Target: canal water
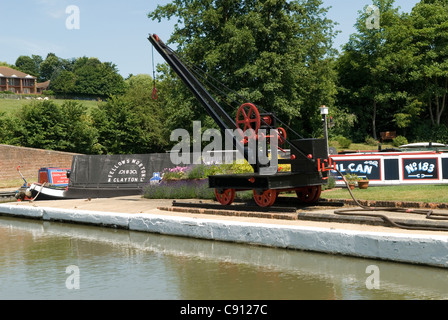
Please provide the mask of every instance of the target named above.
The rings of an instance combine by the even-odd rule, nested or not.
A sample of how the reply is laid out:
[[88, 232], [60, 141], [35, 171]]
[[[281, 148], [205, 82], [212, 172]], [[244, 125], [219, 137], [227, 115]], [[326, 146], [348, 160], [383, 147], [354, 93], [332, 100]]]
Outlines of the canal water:
[[448, 270], [436, 268], [322, 254], [261, 247], [241, 244], [233, 244], [103, 228], [0, 217], [0, 299], [58, 299], [79, 299], [198, 300], [292, 300], [315, 299], [321, 300], [378, 299], [448, 299]]

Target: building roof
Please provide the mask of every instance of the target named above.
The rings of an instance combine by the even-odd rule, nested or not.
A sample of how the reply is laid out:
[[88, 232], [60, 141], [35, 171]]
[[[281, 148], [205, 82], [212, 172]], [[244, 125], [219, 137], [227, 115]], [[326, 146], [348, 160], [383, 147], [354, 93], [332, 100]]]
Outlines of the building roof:
[[26, 78], [30, 79], [31, 78], [35, 79], [37, 78], [30, 75], [14, 69], [8, 67], [0, 66], [0, 74], [2, 77], [13, 78]]

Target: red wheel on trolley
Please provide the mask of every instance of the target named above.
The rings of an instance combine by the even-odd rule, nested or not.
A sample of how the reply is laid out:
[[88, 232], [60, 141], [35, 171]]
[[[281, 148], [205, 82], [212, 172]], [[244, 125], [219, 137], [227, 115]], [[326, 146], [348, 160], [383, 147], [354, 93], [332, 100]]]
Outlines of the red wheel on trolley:
[[[254, 104], [250, 103], [246, 103], [241, 105], [237, 112], [236, 123], [237, 128], [241, 133], [242, 135], [246, 136], [250, 139], [255, 137], [260, 127], [261, 123], [261, 118], [259, 112], [257, 108]], [[250, 130], [251, 129], [254, 131], [250, 132]]]
[[271, 190], [267, 190], [260, 194], [258, 194], [256, 190], [253, 190], [253, 196], [255, 201], [258, 206], [263, 207], [268, 207], [272, 206], [275, 202], [277, 198], [278, 194], [278, 192], [279, 191], [270, 189]]
[[235, 198], [235, 189], [227, 189], [220, 193], [218, 189], [215, 189], [215, 194], [217, 201], [223, 205], [228, 205], [232, 204]]
[[321, 192], [321, 187], [320, 185], [318, 186], [314, 186], [304, 187], [296, 189], [296, 193], [298, 198], [301, 202], [308, 203], [313, 203], [317, 202], [320, 198]]
[[278, 141], [279, 145], [283, 145], [286, 142], [287, 134], [285, 129], [281, 127], [280, 127], [277, 129], [278, 133]]

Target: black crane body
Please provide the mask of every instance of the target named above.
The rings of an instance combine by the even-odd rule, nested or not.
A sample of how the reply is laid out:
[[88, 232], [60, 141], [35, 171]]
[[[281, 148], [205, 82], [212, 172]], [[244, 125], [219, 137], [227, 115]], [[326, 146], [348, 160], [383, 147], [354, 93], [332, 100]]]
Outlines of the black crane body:
[[[335, 168], [328, 154], [328, 141], [326, 136], [322, 139], [301, 139], [287, 140], [286, 129], [275, 127], [279, 120], [273, 113], [259, 113], [258, 109], [253, 103], [244, 103], [238, 110], [236, 120], [229, 115], [212, 96], [203, 85], [179, 57], [155, 35], [150, 35], [148, 39], [154, 47], [189, 89], [219, 127], [222, 133], [226, 135], [230, 132], [244, 132], [240, 137], [237, 133], [232, 135], [233, 147], [247, 159], [254, 169], [254, 173], [218, 175], [209, 176], [209, 187], [214, 188], [217, 200], [224, 205], [231, 205], [235, 198], [235, 192], [253, 190], [254, 200], [261, 207], [273, 206], [280, 192], [295, 192], [300, 200], [306, 203], [313, 203], [319, 201], [322, 185], [327, 183], [329, 171]], [[270, 145], [284, 151], [278, 145], [288, 144], [290, 148], [290, 155], [287, 159], [276, 158], [274, 163], [291, 165], [291, 172], [279, 172], [277, 165], [274, 172], [267, 174], [262, 170], [269, 168], [270, 164], [261, 164], [258, 157], [250, 157], [251, 153], [256, 155], [259, 150], [258, 142], [265, 139], [278, 142]], [[326, 114], [322, 113], [322, 120], [326, 134]], [[268, 130], [275, 133], [274, 135], [262, 135]], [[277, 156], [277, 152], [271, 152], [271, 158]], [[254, 150], [254, 143], [250, 143], [252, 139], [256, 140], [255, 147], [257, 151]], [[265, 156], [268, 156], [266, 147]]]

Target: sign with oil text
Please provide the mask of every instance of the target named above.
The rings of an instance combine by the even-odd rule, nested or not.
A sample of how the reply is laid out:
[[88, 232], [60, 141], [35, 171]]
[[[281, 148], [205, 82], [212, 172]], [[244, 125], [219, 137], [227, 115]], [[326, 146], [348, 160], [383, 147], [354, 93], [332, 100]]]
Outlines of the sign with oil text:
[[[343, 175], [348, 174], [355, 174], [361, 178], [366, 178], [370, 180], [381, 180], [381, 158], [373, 158], [371, 159], [365, 160], [347, 159], [349, 160], [339, 159], [332, 159], [335, 161], [336, 167]], [[337, 172], [337, 178], [342, 179]]]
[[[430, 152], [403, 152], [365, 153], [338, 155], [332, 155], [330, 156], [335, 163], [337, 169], [344, 175], [349, 174], [355, 174], [361, 178], [366, 178], [370, 181], [370, 185], [430, 184], [444, 184], [448, 183], [448, 153]], [[344, 185], [342, 178], [337, 171], [332, 171], [332, 175], [336, 180], [336, 184], [340, 186]]]

